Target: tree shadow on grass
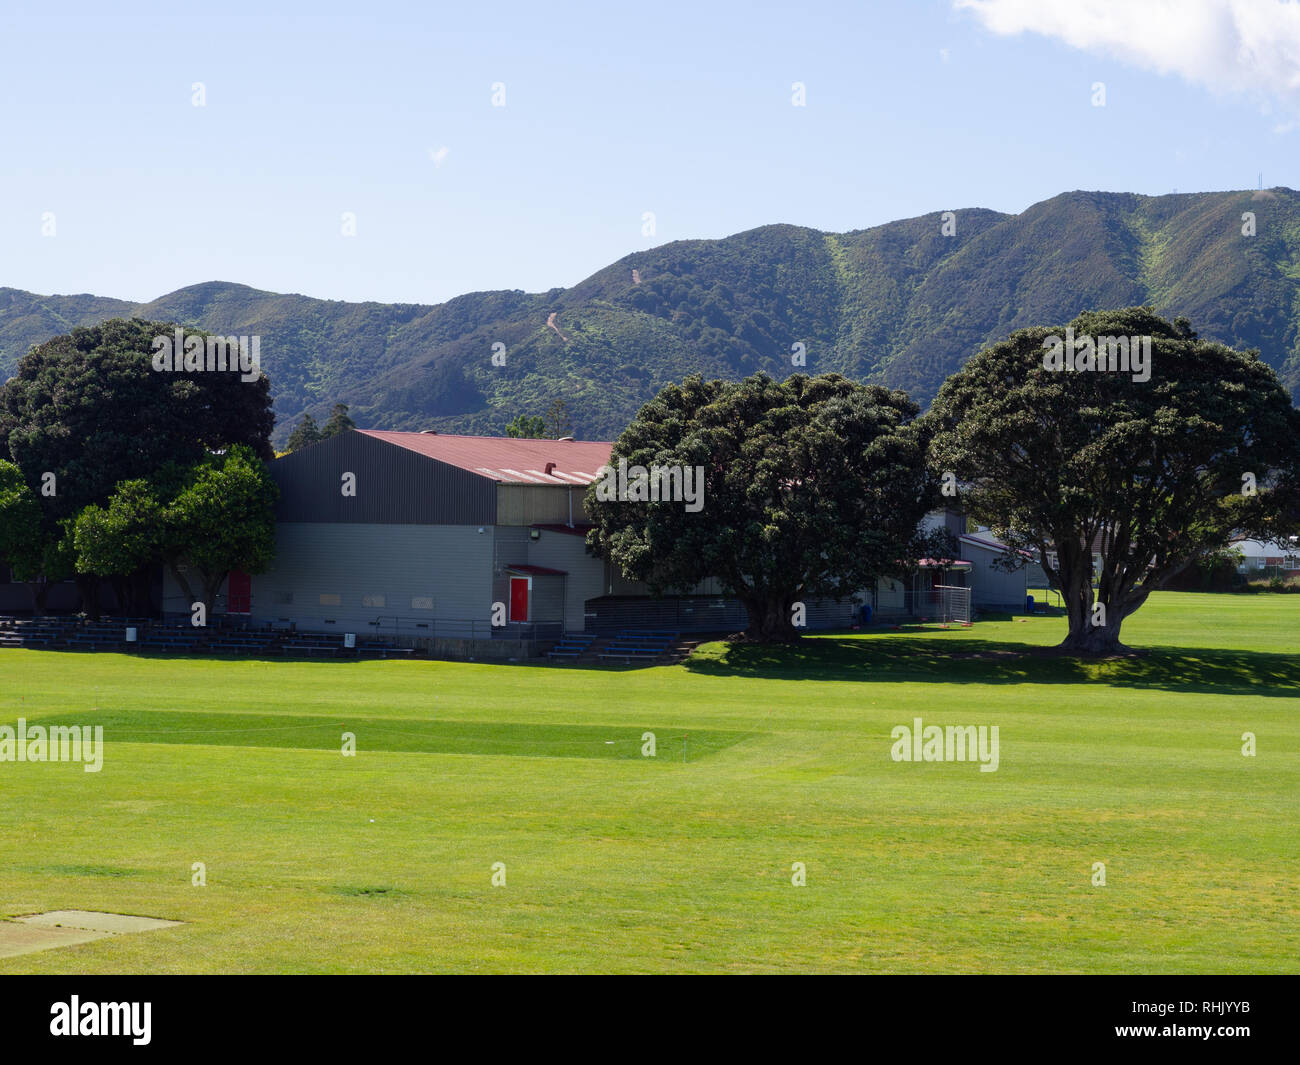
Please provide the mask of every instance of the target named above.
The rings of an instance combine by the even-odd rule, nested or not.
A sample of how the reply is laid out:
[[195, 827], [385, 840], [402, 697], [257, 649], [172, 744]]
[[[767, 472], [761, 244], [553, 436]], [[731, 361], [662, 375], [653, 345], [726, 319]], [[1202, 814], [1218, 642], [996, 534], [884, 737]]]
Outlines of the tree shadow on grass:
[[794, 645], [728, 644], [698, 652], [682, 664], [688, 671], [699, 675], [759, 677], [788, 680], [853, 681], [881, 683], [926, 681], [949, 683], [1009, 684], [1099, 683], [1115, 686], [1186, 692], [1300, 698], [1300, 654], [1197, 648], [1153, 647], [1135, 656], [1093, 660], [1062, 657], [1043, 646], [973, 639], [950, 645], [931, 637], [827, 638], [803, 639]]

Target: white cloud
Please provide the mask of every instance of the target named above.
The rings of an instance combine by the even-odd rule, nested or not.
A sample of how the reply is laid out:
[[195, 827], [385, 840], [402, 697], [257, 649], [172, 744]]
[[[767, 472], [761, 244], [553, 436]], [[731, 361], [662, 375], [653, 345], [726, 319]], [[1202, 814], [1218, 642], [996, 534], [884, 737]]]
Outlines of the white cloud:
[[1300, 3], [1293, 0], [954, 0], [954, 8], [972, 11], [990, 31], [1004, 36], [1030, 32], [1058, 39], [1075, 48], [1107, 55], [1162, 74], [1172, 73], [1217, 92], [1240, 93], [1264, 100], [1274, 99], [1291, 111], [1300, 112]]

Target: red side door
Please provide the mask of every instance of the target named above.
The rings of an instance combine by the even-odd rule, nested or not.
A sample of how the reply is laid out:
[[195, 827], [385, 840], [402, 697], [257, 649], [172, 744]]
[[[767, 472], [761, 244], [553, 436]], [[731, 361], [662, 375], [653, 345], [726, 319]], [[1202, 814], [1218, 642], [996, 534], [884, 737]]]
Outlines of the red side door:
[[512, 577], [510, 579], [510, 602], [509, 621], [514, 622], [526, 622], [528, 618], [529, 596], [531, 579], [526, 577]]
[[249, 614], [251, 610], [251, 576], [241, 571], [233, 570], [228, 574], [227, 601], [227, 614]]

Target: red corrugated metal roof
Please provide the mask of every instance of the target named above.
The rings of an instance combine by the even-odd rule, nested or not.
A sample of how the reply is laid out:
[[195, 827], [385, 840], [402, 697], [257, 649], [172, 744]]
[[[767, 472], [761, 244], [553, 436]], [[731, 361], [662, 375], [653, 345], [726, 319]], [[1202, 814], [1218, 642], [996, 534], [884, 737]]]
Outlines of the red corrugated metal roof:
[[[502, 483], [561, 485], [585, 485], [596, 479], [598, 469], [610, 462], [612, 442], [506, 438], [406, 432], [356, 430], [368, 436]], [[549, 474], [545, 471], [552, 462], [554, 466]]]

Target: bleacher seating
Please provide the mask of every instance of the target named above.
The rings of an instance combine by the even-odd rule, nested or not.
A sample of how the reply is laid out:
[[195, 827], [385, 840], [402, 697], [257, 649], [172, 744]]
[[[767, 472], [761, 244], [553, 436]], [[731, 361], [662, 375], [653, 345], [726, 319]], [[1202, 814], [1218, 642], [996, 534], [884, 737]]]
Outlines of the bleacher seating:
[[[343, 634], [302, 632], [281, 628], [252, 629], [244, 619], [219, 618], [208, 627], [193, 627], [187, 617], [166, 619], [122, 618], [87, 619], [79, 616], [51, 616], [36, 618], [0, 617], [0, 647], [28, 647], [57, 650], [133, 652], [151, 654], [196, 654], [303, 657], [382, 658], [410, 656], [413, 649], [400, 647], [389, 638], [357, 639], [354, 648], [345, 647]], [[135, 628], [136, 640], [128, 642], [126, 629]]]
[[671, 653], [680, 634], [664, 630], [625, 630], [613, 638], [597, 655], [602, 659], [621, 659], [628, 662], [635, 660], [652, 661], [657, 660]]
[[565, 633], [547, 652], [548, 659], [557, 659], [562, 658], [577, 659], [589, 651], [592, 645], [597, 639], [597, 635], [584, 633], [572, 634]]

